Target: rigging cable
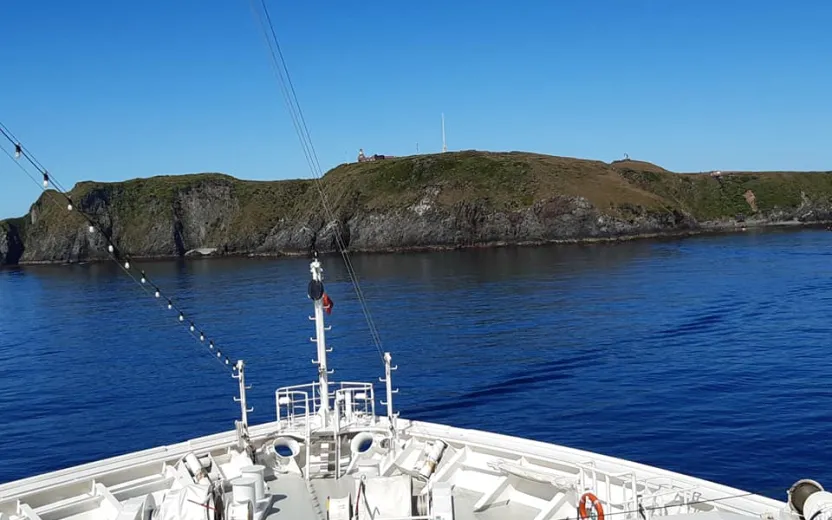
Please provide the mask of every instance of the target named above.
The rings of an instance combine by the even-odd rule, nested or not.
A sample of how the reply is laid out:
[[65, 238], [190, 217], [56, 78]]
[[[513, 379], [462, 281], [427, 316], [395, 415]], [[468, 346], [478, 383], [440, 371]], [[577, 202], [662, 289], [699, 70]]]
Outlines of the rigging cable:
[[[108, 256], [147, 294], [152, 296], [157, 303], [176, 313], [178, 322], [182, 324], [191, 337], [208, 348], [214, 359], [233, 374], [234, 366], [227, 355], [223, 354], [222, 349], [191, 319], [187, 317], [184, 311], [170, 298], [164, 295], [159, 286], [148, 277], [144, 270], [139, 270], [126, 252], [121, 251], [116, 245], [112, 237], [89, 215], [74, 203], [67, 190], [43, 166], [36, 158], [14, 135], [4, 124], [0, 121], [0, 134], [14, 146], [14, 155], [0, 143], [0, 149], [36, 184], [41, 188], [48, 199], [62, 209], [79, 214], [86, 220], [91, 234], [97, 232], [106, 240]], [[29, 164], [37, 170], [43, 178], [43, 184], [20, 162], [20, 158], [25, 158]], [[51, 196], [48, 187], [51, 183], [56, 192], [66, 200], [67, 205], [63, 206], [56, 197]]]
[[260, 0], [260, 10], [256, 4], [256, 0], [250, 0], [250, 4], [267, 44], [273, 69], [278, 81], [282, 95], [292, 118], [293, 126], [301, 144], [307, 163], [313, 175], [313, 181], [321, 197], [323, 209], [329, 222], [335, 222], [334, 233], [336, 242], [366, 321], [375, 347], [383, 361], [384, 357], [381, 338], [368, 306], [355, 269], [352, 263], [340, 230], [340, 226], [330, 205], [322, 181], [323, 173], [290, 75], [265, 0]]

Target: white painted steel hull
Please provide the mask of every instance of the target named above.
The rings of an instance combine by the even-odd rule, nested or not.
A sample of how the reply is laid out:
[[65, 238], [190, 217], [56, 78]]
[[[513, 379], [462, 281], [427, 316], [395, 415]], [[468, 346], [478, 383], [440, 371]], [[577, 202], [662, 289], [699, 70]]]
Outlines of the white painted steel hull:
[[[398, 475], [406, 479], [399, 467], [416, 469], [424, 443], [441, 440], [448, 446], [431, 477], [431, 486], [448, 487], [453, 495], [454, 518], [576, 518], [578, 493], [589, 489], [599, 498], [607, 518], [639, 519], [639, 501], [647, 518], [694, 514], [699, 518], [736, 515], [759, 518], [798, 519], [786, 503], [757, 495], [744, 495], [741, 490], [636, 463], [561, 446], [497, 434], [430, 423], [398, 420], [396, 429], [402, 448], [399, 452], [368, 456], [362, 469], [337, 479], [323, 472], [315, 475], [292, 472], [274, 474], [270, 465], [266, 483], [272, 494], [280, 497], [269, 506], [274, 512], [264, 511], [265, 518], [326, 518], [324, 499], [340, 489], [345, 497], [352, 492], [359, 475]], [[223, 471], [225, 483], [239, 474], [240, 454], [235, 430], [155, 448], [11, 482], [0, 486], [0, 520], [124, 520], [123, 506], [130, 501], [152, 494], [155, 504], [163, 503], [165, 495], [189, 479], [178, 463], [186, 454], [209, 455]], [[269, 448], [275, 437], [303, 430], [303, 424], [288, 429], [284, 420], [250, 427], [250, 439], [260, 460], [268, 460]], [[354, 431], [390, 431], [387, 418], [376, 418], [373, 423]], [[633, 484], [643, 498], [634, 500], [631, 493]], [[352, 456], [344, 455], [345, 465]]]

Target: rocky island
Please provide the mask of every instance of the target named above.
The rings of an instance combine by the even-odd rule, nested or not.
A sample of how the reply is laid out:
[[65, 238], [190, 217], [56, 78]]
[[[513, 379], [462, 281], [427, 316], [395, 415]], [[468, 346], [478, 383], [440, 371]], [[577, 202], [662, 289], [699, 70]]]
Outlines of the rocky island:
[[[832, 172], [738, 172], [674, 173], [647, 162], [627, 160], [610, 163], [529, 153], [465, 151], [344, 164], [332, 169], [320, 180], [247, 181], [216, 173], [153, 177], [113, 183], [81, 182], [72, 188], [73, 211], [68, 211], [62, 195], [47, 189], [24, 216], [0, 221], [0, 264], [72, 262], [107, 258], [105, 243], [99, 233], [90, 233], [82, 211], [113, 237], [119, 248], [133, 257], [180, 257], [189, 254], [248, 255], [304, 254], [314, 247], [323, 252], [337, 250], [335, 230], [339, 230], [349, 251], [381, 251], [634, 238], [770, 225], [823, 223], [832, 220]], [[327, 196], [327, 211], [323, 211], [321, 192]]]

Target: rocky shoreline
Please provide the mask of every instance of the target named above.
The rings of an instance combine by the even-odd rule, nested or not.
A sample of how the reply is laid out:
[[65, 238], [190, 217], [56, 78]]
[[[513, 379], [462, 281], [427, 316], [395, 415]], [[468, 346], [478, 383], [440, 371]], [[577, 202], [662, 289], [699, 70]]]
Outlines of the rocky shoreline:
[[[650, 164], [634, 161], [611, 163], [517, 153], [461, 152], [340, 166], [329, 172], [319, 187], [308, 181], [245, 182], [222, 174], [198, 174], [140, 179], [118, 183], [78, 183], [70, 193], [74, 209], [68, 212], [66, 201], [57, 192], [45, 192], [23, 217], [0, 222], [0, 265], [83, 262], [108, 259], [106, 235], [111, 236], [119, 250], [133, 258], [164, 259], [192, 256], [291, 256], [308, 254], [313, 248], [322, 253], [339, 251], [338, 239], [350, 252], [398, 252], [542, 244], [606, 242], [738, 231], [747, 228], [825, 225], [832, 221], [832, 173], [753, 173], [722, 176], [672, 173]], [[327, 211], [323, 211], [318, 188], [327, 193]], [[98, 229], [93, 233], [80, 213], [91, 219]]]
[[[740, 222], [728, 223], [704, 223], [700, 229], [695, 229], [603, 237], [590, 237], [513, 242], [503, 241], [462, 245], [429, 245], [367, 249], [348, 249], [349, 254], [395, 254], [509, 247], [533, 247], [551, 245], [572, 245], [616, 243], [643, 240], [681, 239], [686, 237], [717, 235], [746, 232], [752, 230], [769, 230], [825, 228], [832, 226], [832, 220], [806, 222], [794, 221], [760, 222], [744, 223]], [[302, 257], [308, 255], [312, 248], [308, 251], [286, 251], [274, 252], [240, 251], [229, 253], [216, 252], [205, 254], [184, 255], [185, 259], [258, 258]], [[20, 255], [19, 251], [4, 249], [2, 240], [0, 240], [0, 267], [19, 265], [66, 265], [95, 262], [107, 262], [110, 258], [83, 258], [71, 260], [30, 260], [21, 262], [15, 261], [13, 255]], [[170, 254], [168, 255], [130, 255], [134, 260], [147, 261], [166, 261], [183, 258], [182, 255]], [[339, 251], [323, 251], [323, 254], [338, 255]]]

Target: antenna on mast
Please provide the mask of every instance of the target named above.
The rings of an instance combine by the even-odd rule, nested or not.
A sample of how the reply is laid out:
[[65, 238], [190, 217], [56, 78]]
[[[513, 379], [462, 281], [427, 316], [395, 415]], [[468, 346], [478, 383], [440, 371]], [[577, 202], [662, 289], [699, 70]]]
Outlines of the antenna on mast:
[[441, 114], [442, 124], [442, 151], [443, 153], [447, 152], [445, 133], [444, 113]]

